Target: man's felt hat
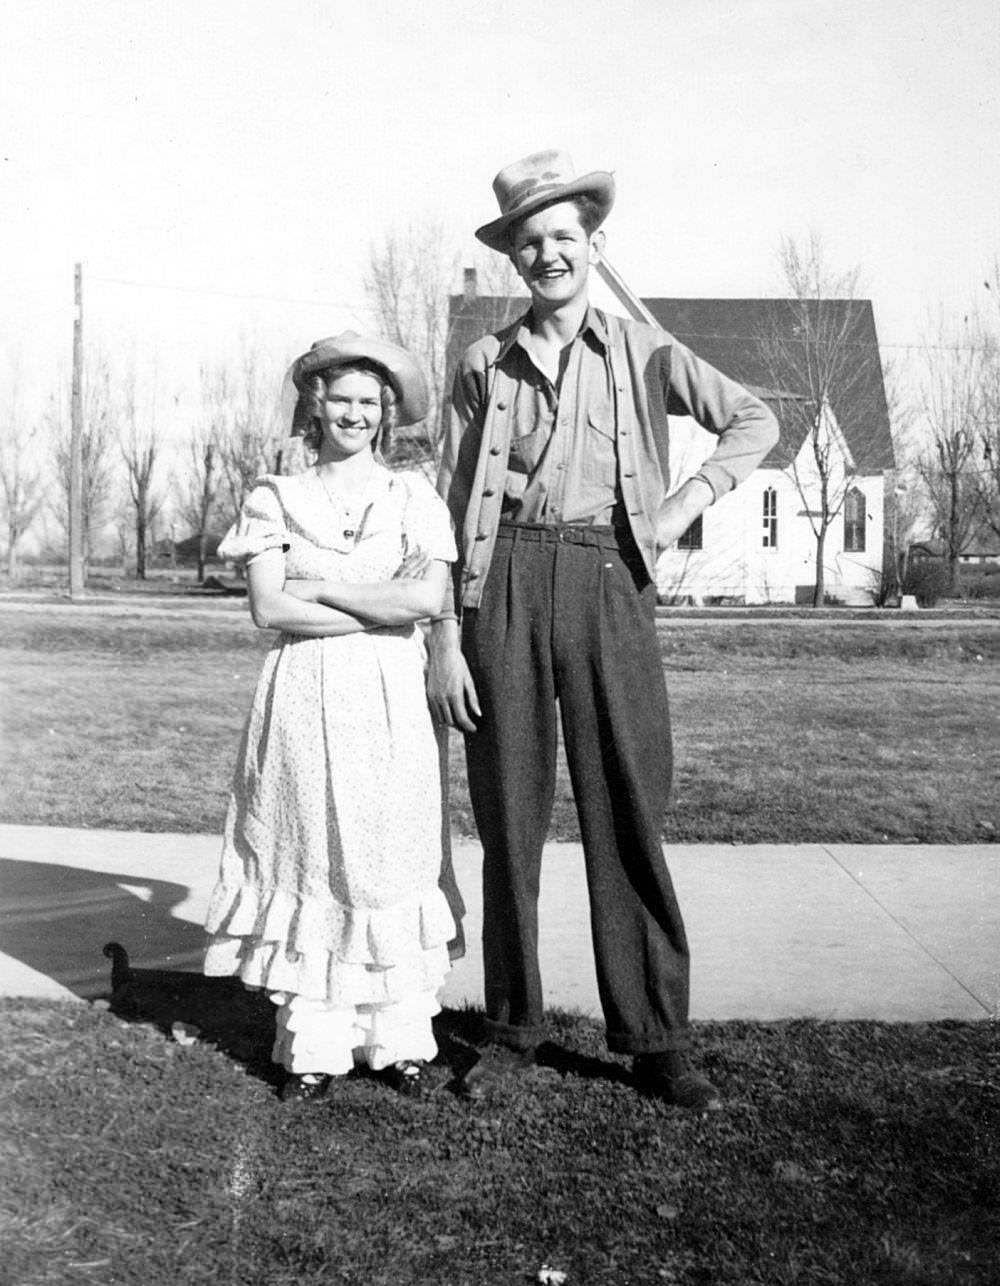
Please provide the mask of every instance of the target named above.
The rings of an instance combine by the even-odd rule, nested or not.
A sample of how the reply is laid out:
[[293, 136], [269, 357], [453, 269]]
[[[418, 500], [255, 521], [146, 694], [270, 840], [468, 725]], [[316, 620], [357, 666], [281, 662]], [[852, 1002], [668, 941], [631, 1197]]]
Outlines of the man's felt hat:
[[576, 178], [569, 154], [556, 149], [535, 153], [508, 166], [499, 172], [492, 184], [501, 212], [499, 217], [477, 229], [475, 236], [492, 249], [502, 253], [509, 252], [509, 225], [541, 207], [585, 194], [593, 198], [601, 211], [599, 223], [606, 218], [614, 203], [615, 189], [614, 178], [610, 172], [598, 171]]
[[[411, 425], [425, 418], [429, 408], [428, 386], [420, 367], [405, 349], [383, 340], [361, 336], [351, 330], [339, 335], [318, 340], [291, 364], [287, 377], [301, 396], [308, 387], [308, 378], [319, 372], [357, 364], [374, 366], [382, 372], [397, 394], [398, 425]], [[298, 396], [292, 418], [292, 436], [304, 433], [310, 424], [304, 397]]]

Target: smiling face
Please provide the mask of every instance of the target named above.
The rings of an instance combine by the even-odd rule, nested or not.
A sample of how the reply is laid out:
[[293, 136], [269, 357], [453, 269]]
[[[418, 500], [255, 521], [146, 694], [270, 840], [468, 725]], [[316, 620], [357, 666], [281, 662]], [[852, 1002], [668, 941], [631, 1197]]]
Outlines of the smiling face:
[[589, 234], [581, 222], [579, 209], [572, 201], [566, 201], [546, 207], [526, 217], [513, 229], [510, 257], [515, 269], [530, 291], [535, 309], [550, 312], [586, 298], [589, 267], [598, 260], [603, 244], [603, 231]]
[[320, 456], [329, 460], [343, 460], [371, 448], [380, 427], [383, 413], [381, 381], [373, 374], [359, 370], [346, 370], [327, 381], [325, 398], [320, 402], [320, 417], [323, 433]]

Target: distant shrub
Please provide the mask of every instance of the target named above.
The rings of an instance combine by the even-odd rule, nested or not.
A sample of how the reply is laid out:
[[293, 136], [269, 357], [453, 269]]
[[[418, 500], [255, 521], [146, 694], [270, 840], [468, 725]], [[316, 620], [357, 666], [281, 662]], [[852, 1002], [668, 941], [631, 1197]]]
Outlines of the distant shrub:
[[950, 577], [948, 567], [940, 561], [922, 560], [912, 564], [908, 570], [902, 589], [903, 594], [914, 595], [919, 606], [925, 608], [934, 607], [948, 592], [950, 585]]
[[1000, 599], [1000, 566], [983, 565], [975, 568], [966, 567], [961, 570], [961, 579], [964, 597], [974, 600], [995, 599]]

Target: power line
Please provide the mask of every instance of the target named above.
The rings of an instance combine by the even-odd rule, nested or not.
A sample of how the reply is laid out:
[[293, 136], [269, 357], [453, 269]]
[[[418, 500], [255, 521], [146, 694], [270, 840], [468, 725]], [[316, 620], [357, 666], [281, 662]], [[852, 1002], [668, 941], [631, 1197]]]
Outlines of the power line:
[[376, 311], [371, 304], [352, 301], [337, 301], [310, 299], [246, 292], [235, 292], [203, 287], [190, 287], [167, 283], [146, 282], [127, 279], [107, 277], [96, 274], [90, 274], [88, 281], [139, 289], [169, 291], [177, 293], [273, 303], [278, 302], [306, 306], [343, 308], [353, 310]]
[[[107, 277], [92, 273], [87, 280], [136, 289], [159, 290], [187, 294], [259, 302], [292, 304], [301, 306], [338, 308], [375, 314], [378, 308], [370, 303], [357, 301], [308, 299], [251, 292], [236, 292], [217, 289]], [[877, 348], [909, 351], [978, 352], [978, 345], [940, 344], [909, 342], [877, 342]], [[739, 342], [757, 344], [770, 341], [767, 335], [717, 334], [683, 331], [684, 339], [724, 342]], [[460, 319], [481, 322], [489, 326], [496, 324], [496, 314], [467, 311], [460, 314]], [[866, 341], [842, 339], [836, 342], [842, 346], [868, 350], [870, 346]], [[782, 335], [779, 342], [805, 344], [823, 342], [819, 340]], [[526, 297], [513, 297], [514, 302], [527, 303]]]

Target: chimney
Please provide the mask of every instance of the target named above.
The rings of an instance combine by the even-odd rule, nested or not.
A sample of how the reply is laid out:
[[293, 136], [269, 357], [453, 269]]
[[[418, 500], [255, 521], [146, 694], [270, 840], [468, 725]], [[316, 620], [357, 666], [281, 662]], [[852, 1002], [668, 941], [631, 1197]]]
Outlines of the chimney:
[[475, 301], [477, 297], [477, 272], [475, 267], [466, 267], [463, 272], [463, 298], [465, 303], [471, 303]]

